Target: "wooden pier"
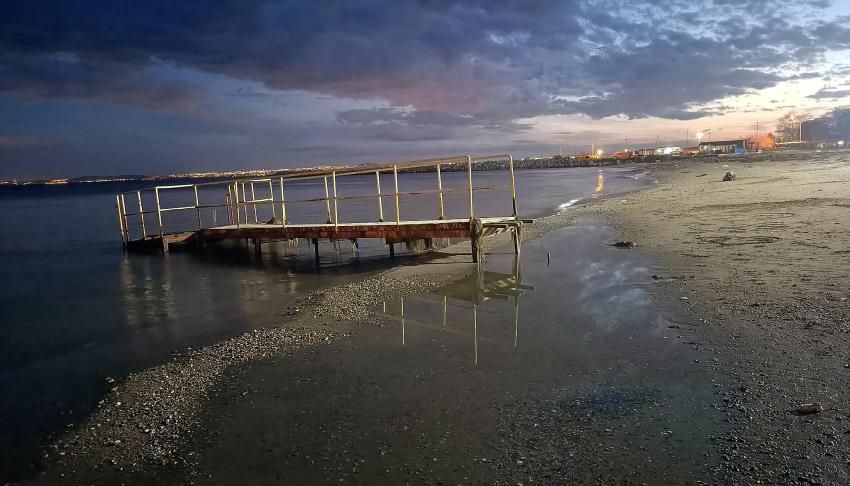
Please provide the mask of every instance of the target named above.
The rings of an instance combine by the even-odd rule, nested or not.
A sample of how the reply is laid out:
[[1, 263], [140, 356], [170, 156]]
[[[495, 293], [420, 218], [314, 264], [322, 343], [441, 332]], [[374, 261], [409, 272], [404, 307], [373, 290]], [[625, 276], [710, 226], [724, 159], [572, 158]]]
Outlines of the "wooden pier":
[[[381, 238], [388, 247], [390, 255], [394, 257], [394, 244], [421, 241], [428, 247], [438, 238], [469, 238], [472, 243], [472, 260], [478, 262], [480, 238], [502, 231], [512, 231], [515, 250], [519, 252], [519, 234], [523, 222], [517, 214], [516, 193], [512, 157], [507, 154], [474, 158], [467, 155], [347, 169], [317, 171], [272, 178], [227, 180], [195, 184], [167, 185], [116, 194], [119, 229], [123, 245], [128, 250], [154, 250], [168, 253], [171, 245], [182, 244], [199, 247], [224, 240], [245, 240], [253, 242], [259, 252], [264, 241], [305, 240], [314, 245], [317, 266], [319, 262], [319, 239], [356, 241], [363, 238]], [[474, 192], [495, 189], [510, 189], [512, 214], [495, 217], [476, 218], [474, 207]], [[430, 195], [435, 197], [435, 219], [421, 220], [402, 220], [400, 201], [402, 197]], [[474, 186], [473, 181], [473, 166], [477, 162], [503, 160], [506, 165], [506, 185]], [[338, 216], [341, 205], [348, 201], [375, 199], [375, 220], [359, 222], [340, 222]], [[290, 221], [287, 216], [287, 206], [297, 203], [319, 203], [324, 205], [326, 221], [314, 224]], [[341, 177], [374, 174], [375, 193], [338, 196], [338, 181]], [[399, 192], [398, 173], [406, 171], [434, 172], [435, 189]], [[286, 199], [286, 184], [317, 178], [323, 182], [324, 191], [311, 198], [296, 200]], [[444, 193], [465, 193], [467, 219], [446, 219]], [[162, 216], [172, 212], [195, 213], [192, 228], [170, 231], [166, 229]], [[443, 188], [442, 172], [447, 168], [466, 171], [466, 185], [462, 188]], [[222, 203], [201, 204], [199, 191], [218, 185], [225, 195]], [[164, 206], [161, 197], [163, 193], [183, 191], [193, 203], [176, 206]], [[392, 174], [393, 188], [392, 192], [381, 192], [381, 174]], [[145, 193], [153, 193], [155, 209], [146, 210], [142, 202]], [[259, 217], [258, 208], [271, 207], [271, 217], [264, 221]], [[384, 211], [385, 199], [392, 200], [391, 220], [386, 220]], [[156, 215], [155, 231], [151, 232], [145, 220]], [[216, 211], [212, 221], [204, 221], [203, 212]], [[226, 215], [226, 224], [218, 224], [218, 209]], [[258, 188], [266, 193], [265, 197], [257, 197]], [[128, 201], [137, 208], [128, 210]], [[132, 236], [130, 230], [131, 222], [135, 222]]]

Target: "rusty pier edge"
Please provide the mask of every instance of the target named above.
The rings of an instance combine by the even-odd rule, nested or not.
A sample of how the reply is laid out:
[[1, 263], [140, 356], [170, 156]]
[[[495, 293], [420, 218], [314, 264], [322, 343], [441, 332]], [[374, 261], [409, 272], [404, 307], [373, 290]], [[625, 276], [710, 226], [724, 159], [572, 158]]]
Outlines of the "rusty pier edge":
[[[158, 186], [116, 194], [116, 204], [121, 241], [126, 251], [160, 251], [167, 255], [172, 245], [200, 248], [224, 240], [246, 240], [260, 253], [263, 242], [303, 240], [313, 245], [317, 267], [320, 259], [319, 242], [324, 239], [334, 242], [349, 240], [353, 243], [362, 238], [377, 238], [384, 241], [392, 258], [395, 253], [395, 244], [423, 242], [426, 249], [434, 248], [434, 239], [470, 238], [472, 262], [480, 262], [482, 255], [481, 238], [509, 230], [512, 234], [516, 254], [520, 251], [522, 224], [534, 222], [518, 216], [513, 161], [509, 154], [477, 157], [466, 155], [393, 163], [377, 166], [317, 170], [267, 178], [226, 180], [192, 184]], [[478, 217], [474, 210], [474, 194], [479, 191], [500, 189], [509, 197], [512, 214], [493, 217]], [[399, 202], [402, 197], [435, 195], [435, 220], [403, 220]], [[347, 201], [372, 198], [376, 201], [377, 213], [374, 221], [341, 222], [338, 209]], [[286, 205], [301, 202], [324, 202], [326, 220], [319, 223], [296, 223], [288, 219]], [[502, 185], [475, 186], [473, 182], [473, 167], [476, 163], [498, 161], [507, 171], [507, 183]], [[374, 175], [376, 193], [340, 196], [337, 191], [338, 179], [358, 175]], [[398, 182], [398, 172], [433, 172], [436, 177], [434, 189], [400, 192]], [[320, 190], [314, 197], [299, 200], [285, 199], [285, 184], [307, 179], [321, 179]], [[465, 192], [467, 218], [447, 220], [444, 193]], [[164, 219], [167, 212], [194, 212], [194, 227], [175, 231], [166, 229]], [[443, 188], [442, 173], [447, 170], [466, 171], [466, 187]], [[163, 193], [188, 192], [192, 205], [167, 207], [163, 203]], [[224, 194], [224, 202], [204, 202], [199, 190], [218, 185]], [[393, 203], [393, 217], [389, 222], [384, 219], [384, 198]], [[381, 174], [392, 178], [392, 192], [381, 191]], [[138, 210], [128, 211], [124, 197], [129, 194], [138, 204]], [[152, 196], [155, 208], [146, 210], [143, 204], [144, 194]], [[150, 231], [150, 220], [146, 226], [146, 217], [155, 220], [154, 230]], [[271, 219], [259, 216], [263, 212], [270, 213]], [[266, 197], [258, 196], [258, 192], [268, 193]]]

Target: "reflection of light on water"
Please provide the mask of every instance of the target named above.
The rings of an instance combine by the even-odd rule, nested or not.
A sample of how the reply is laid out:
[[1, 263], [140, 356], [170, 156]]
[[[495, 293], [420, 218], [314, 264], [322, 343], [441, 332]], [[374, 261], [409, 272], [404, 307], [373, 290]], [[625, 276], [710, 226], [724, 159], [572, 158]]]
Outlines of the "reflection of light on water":
[[162, 309], [168, 318], [168, 319], [173, 320], [177, 318], [177, 311], [175, 299], [175, 291], [173, 283], [173, 279], [171, 261], [166, 257], [163, 262], [163, 270], [161, 286], [161, 303], [164, 309]]
[[163, 278], [158, 285], [152, 275], [149, 261], [145, 260], [142, 265], [134, 265], [128, 261], [124, 261], [120, 267], [121, 285], [121, 297], [126, 323], [132, 327], [137, 327], [148, 321], [161, 319], [163, 314], [170, 318], [174, 317], [174, 307], [170, 301], [171, 287]]
[[122, 288], [121, 298], [125, 314], [125, 318], [128, 324], [133, 327], [137, 326], [139, 322], [138, 313], [137, 315], [138, 299], [133, 291], [134, 286], [132, 270], [126, 257], [122, 262], [119, 268], [119, 273], [121, 281], [121, 290]]
[[604, 175], [601, 169], [598, 171], [597, 178], [597, 185], [595, 189], [595, 192], [599, 193], [603, 190], [604, 184]]

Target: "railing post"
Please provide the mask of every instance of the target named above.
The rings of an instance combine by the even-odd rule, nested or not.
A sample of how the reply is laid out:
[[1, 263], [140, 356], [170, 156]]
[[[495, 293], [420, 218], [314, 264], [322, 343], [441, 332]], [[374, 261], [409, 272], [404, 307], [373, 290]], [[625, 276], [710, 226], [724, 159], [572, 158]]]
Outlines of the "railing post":
[[146, 232], [144, 216], [143, 206], [142, 202], [141, 191], [136, 191], [137, 195], [139, 214], [140, 226], [143, 239], [146, 239]]
[[271, 179], [268, 180], [270, 194], [272, 215], [272, 222], [273, 224], [276, 219], [276, 210], [274, 202], [274, 193], [273, 184]]
[[122, 210], [120, 200], [120, 195], [116, 194], [116, 206], [119, 225], [119, 231], [121, 236], [122, 246], [124, 248], [126, 248], [127, 244], [125, 237], [124, 224], [124, 219], [122, 214]]
[[438, 192], [439, 202], [439, 219], [444, 220], [445, 218], [444, 207], [443, 190], [441, 178], [441, 166], [439, 163], [436, 165], [437, 181]]
[[515, 219], [518, 219], [518, 215], [516, 199], [516, 193], [515, 182], [514, 169], [512, 155], [508, 154], [509, 160], [509, 169], [511, 189], [513, 215]]
[[332, 223], [331, 214], [330, 200], [330, 196], [328, 184], [328, 180], [327, 176], [322, 177], [324, 181], [325, 197], [327, 217], [327, 222], [328, 224]]
[[332, 177], [333, 201], [333, 219], [335, 230], [338, 226], [338, 213], [337, 194], [336, 173], [334, 170], [331, 175]]
[[287, 222], [287, 219], [285, 205], [284, 180], [283, 177], [280, 177], [280, 186], [281, 208], [281, 217], [282, 225], [285, 226]]
[[398, 177], [398, 170], [397, 165], [393, 165], [394, 190], [395, 211], [396, 215], [396, 224], [399, 225], [400, 223], [400, 213], [399, 200]]
[[381, 188], [380, 175], [380, 171], [375, 171], [376, 178], [378, 207], [379, 213], [379, 222], [383, 222], [384, 220], [383, 208], [382, 201]]
[[256, 201], [255, 191], [254, 186], [254, 182], [250, 180], [250, 186], [252, 202], [252, 207], [254, 215], [254, 223], [258, 223], [258, 216], [257, 212], [256, 203], [253, 201]]
[[197, 185], [193, 185], [194, 199], [196, 211], [198, 226], [198, 230], [201, 230], [203, 226], [202, 225], [201, 212], [199, 202], [198, 190]]
[[248, 212], [247, 193], [244, 182], [241, 183], [242, 187], [242, 192], [241, 190], [243, 204], [244, 224], [248, 225]]
[[227, 208], [228, 212], [228, 224], [234, 224], [233, 211], [233, 188], [231, 183], [227, 185], [228, 190], [228, 194], [225, 195], [225, 204]]
[[121, 211], [123, 219], [123, 225], [125, 236], [125, 240], [129, 243], [130, 239], [128, 226], [128, 222], [126, 208], [125, 197], [123, 193], [120, 196]]
[[159, 193], [159, 187], [155, 187], [155, 194], [157, 217], [158, 225], [159, 229], [159, 233], [163, 249], [163, 253], [168, 253], [168, 245], [164, 237], [165, 236], [162, 217], [161, 207]]
[[238, 230], [240, 227], [240, 220], [241, 216], [239, 206], [239, 185], [238, 181], [234, 181], [233, 185], [234, 193], [234, 199], [233, 203], [235, 211], [235, 223]]
[[473, 205], [473, 196], [472, 173], [472, 161], [471, 157], [467, 154], [467, 159], [468, 171], [467, 169], [468, 177], [468, 184], [469, 206], [469, 217], [471, 220], [474, 216]]

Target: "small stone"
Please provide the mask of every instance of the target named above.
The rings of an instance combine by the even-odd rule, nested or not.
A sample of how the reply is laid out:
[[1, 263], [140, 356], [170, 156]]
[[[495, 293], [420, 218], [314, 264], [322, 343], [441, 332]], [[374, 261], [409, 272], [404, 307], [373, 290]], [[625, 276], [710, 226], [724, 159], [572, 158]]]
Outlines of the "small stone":
[[633, 248], [635, 247], [635, 243], [631, 241], [618, 241], [610, 245], [611, 246], [618, 248]]
[[800, 405], [795, 411], [798, 415], [804, 415], [815, 414], [823, 412], [824, 410], [823, 406], [818, 402], [813, 402]]

